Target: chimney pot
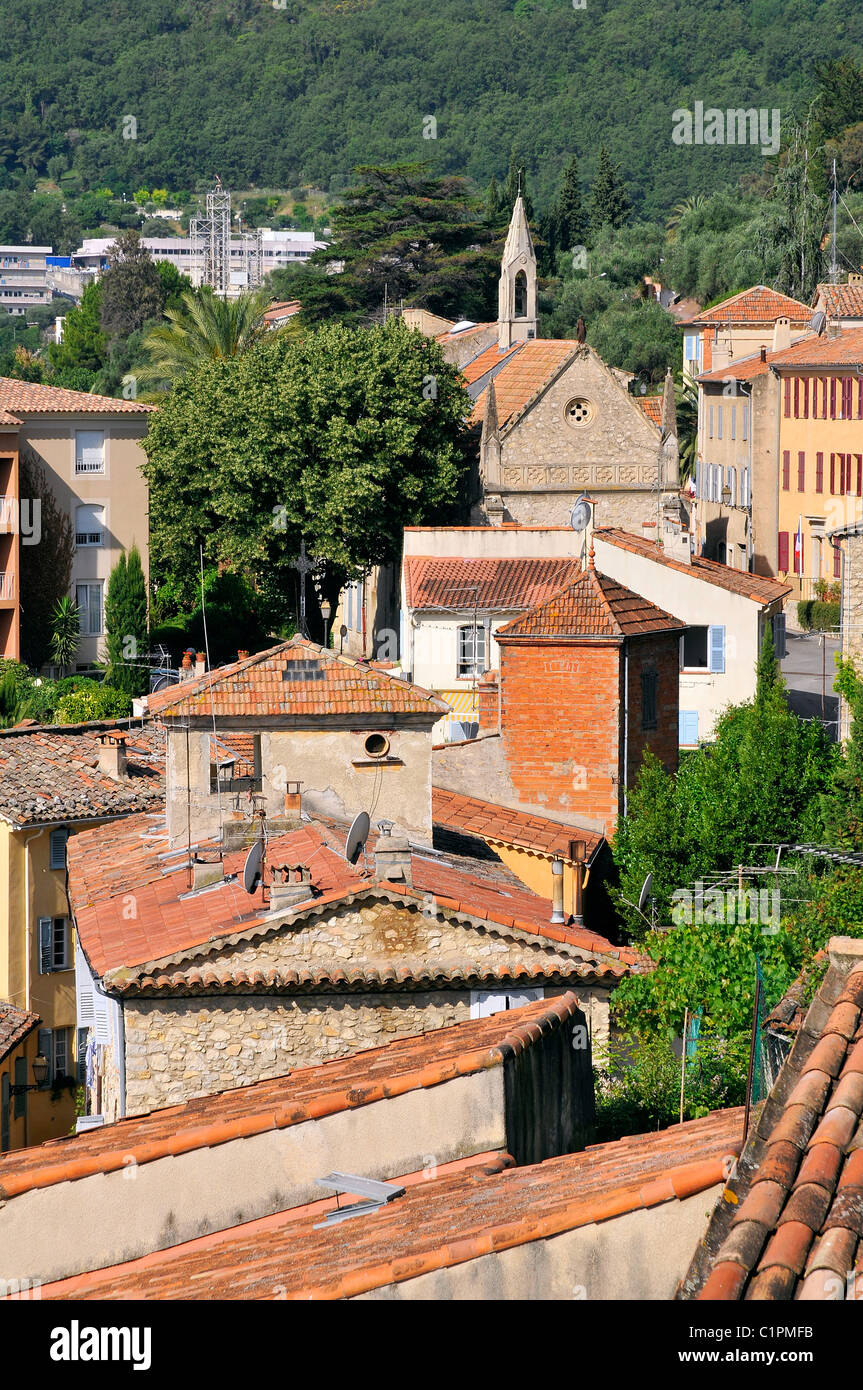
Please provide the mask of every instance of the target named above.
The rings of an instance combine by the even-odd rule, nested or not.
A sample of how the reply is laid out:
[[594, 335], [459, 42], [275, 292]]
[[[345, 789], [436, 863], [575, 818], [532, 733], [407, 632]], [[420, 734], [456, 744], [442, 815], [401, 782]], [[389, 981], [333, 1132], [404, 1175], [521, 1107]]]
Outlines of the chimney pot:
[[99, 736], [98, 765], [100, 772], [117, 780], [123, 780], [127, 775], [127, 761], [125, 736], [104, 733]]
[[242, 661], [249, 658], [249, 650], [242, 650], [238, 650], [238, 661]]
[[206, 670], [206, 653], [198, 651], [196, 657], [195, 672], [196, 676], [200, 676], [204, 674]]
[[760, 352], [760, 360], [762, 363], [766, 363], [767, 357], [767, 349], [765, 345], [761, 345]]
[[552, 863], [552, 883], [553, 891], [551, 924], [561, 924], [565, 923], [564, 906], [564, 868], [562, 859], [554, 859]]

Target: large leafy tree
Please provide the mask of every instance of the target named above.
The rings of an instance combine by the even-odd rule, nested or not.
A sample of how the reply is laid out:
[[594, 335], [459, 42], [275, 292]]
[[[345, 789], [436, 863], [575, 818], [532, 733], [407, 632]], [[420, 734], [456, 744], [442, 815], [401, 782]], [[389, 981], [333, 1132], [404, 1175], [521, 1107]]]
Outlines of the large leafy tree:
[[824, 260], [822, 244], [827, 208], [826, 196], [818, 189], [823, 177], [813, 131], [808, 120], [804, 124], [789, 122], [790, 130], [783, 129], [783, 147], [764, 213], [756, 228], [755, 249], [767, 264], [773, 258], [777, 269], [771, 282], [776, 289], [804, 302], [808, 301], [821, 276]]
[[[401, 301], [450, 317], [484, 318], [491, 312], [496, 284], [497, 260], [479, 202], [472, 196], [464, 179], [450, 175], [435, 178], [422, 163], [387, 166], [361, 166], [356, 170], [357, 184], [347, 191], [332, 217], [333, 240], [327, 248], [314, 254], [312, 270], [323, 271], [333, 262], [343, 263], [339, 276], [328, 276], [329, 286], [309, 286], [313, 290], [327, 289], [327, 310], [345, 318], [379, 316], [385, 302], [396, 308]], [[307, 292], [302, 275], [297, 278], [296, 291], [307, 322], [318, 321], [320, 310], [316, 295]]]
[[148, 646], [147, 627], [147, 602], [146, 585], [138, 549], [134, 544], [128, 553], [123, 552], [110, 574], [106, 593], [105, 610], [106, 643], [108, 662], [107, 682], [114, 688], [136, 697], [146, 692], [148, 678], [145, 663]]
[[[107, 354], [106, 337], [101, 324], [101, 284], [94, 282], [85, 287], [80, 304], [66, 313], [62, 344], [52, 343], [49, 348], [49, 358], [60, 378], [57, 384], [72, 385], [71, 381], [66, 379], [68, 374], [77, 372], [90, 373], [92, 379], [105, 365]], [[82, 382], [80, 389], [88, 389]]]
[[[450, 515], [464, 472], [461, 426], [471, 406], [456, 371], [445, 362], [435, 342], [391, 319], [385, 325], [363, 330], [333, 323], [308, 334], [301, 343], [270, 334], [241, 356], [204, 363], [182, 380], [152, 421], [146, 443], [151, 522], [151, 559], [158, 583], [167, 580], [193, 597], [198, 582], [199, 544], [209, 562], [220, 562], [251, 578], [271, 601], [270, 621], [278, 623], [296, 609], [297, 575], [294, 565], [302, 541], [319, 562], [324, 592], [334, 602], [345, 578], [398, 555], [403, 527]], [[314, 598], [309, 585], [310, 614], [314, 620]]]
[[163, 300], [162, 283], [159, 273], [137, 231], [129, 230], [120, 235], [109, 251], [109, 264], [101, 279], [101, 324], [108, 337], [126, 337], [143, 326], [147, 320], [157, 317], [161, 312]]

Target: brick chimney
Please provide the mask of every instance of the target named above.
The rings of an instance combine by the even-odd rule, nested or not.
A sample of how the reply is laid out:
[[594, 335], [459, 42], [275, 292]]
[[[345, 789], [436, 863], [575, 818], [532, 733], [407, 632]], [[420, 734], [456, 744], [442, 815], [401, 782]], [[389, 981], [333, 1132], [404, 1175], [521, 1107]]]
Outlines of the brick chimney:
[[195, 676], [200, 676], [204, 675], [206, 670], [206, 653], [199, 651], [196, 655]]
[[271, 913], [287, 910], [300, 903], [308, 902], [314, 896], [311, 881], [311, 871], [307, 866], [300, 864], [293, 865], [286, 864], [272, 867], [272, 879], [269, 889], [269, 905]]
[[499, 672], [494, 670], [484, 672], [479, 681], [477, 689], [478, 697], [478, 714], [479, 730], [482, 734], [499, 732], [500, 722], [499, 683]]
[[123, 780], [127, 775], [127, 761], [125, 735], [121, 734], [104, 733], [99, 735], [98, 762], [99, 771], [115, 780]]
[[302, 782], [287, 780], [284, 802], [285, 817], [300, 819], [302, 802], [301, 792]]
[[240, 649], [237, 654], [238, 661], [243, 661], [249, 658], [249, 651]]
[[393, 822], [382, 821], [377, 824], [380, 832], [374, 851], [375, 869], [375, 877], [380, 880], [399, 883], [409, 886], [412, 882], [411, 850], [407, 839], [399, 833], [393, 835]]

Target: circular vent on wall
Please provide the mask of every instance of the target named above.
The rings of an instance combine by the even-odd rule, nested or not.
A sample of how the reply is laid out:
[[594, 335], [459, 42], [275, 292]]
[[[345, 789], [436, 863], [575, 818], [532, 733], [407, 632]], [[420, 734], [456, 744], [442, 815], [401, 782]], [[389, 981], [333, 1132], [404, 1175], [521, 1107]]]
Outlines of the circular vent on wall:
[[382, 758], [389, 752], [390, 746], [389, 741], [386, 736], [380, 733], [372, 733], [365, 738], [364, 747], [367, 756], [375, 758]]
[[583, 425], [590, 422], [594, 415], [594, 409], [591, 403], [582, 397], [568, 401], [564, 412], [567, 422], [573, 426]]

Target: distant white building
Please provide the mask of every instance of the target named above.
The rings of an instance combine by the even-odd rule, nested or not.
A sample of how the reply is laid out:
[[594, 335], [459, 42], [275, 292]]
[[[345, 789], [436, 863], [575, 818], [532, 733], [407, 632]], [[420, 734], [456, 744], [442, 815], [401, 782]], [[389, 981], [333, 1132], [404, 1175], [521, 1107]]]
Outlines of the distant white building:
[[50, 302], [53, 293], [47, 283], [47, 258], [52, 252], [51, 246], [27, 246], [1, 245], [0, 250], [0, 308], [12, 314], [23, 315], [30, 309]]
[[[325, 243], [316, 239], [313, 233], [304, 231], [262, 229], [262, 269], [264, 276], [275, 269], [304, 262]], [[191, 237], [142, 237], [142, 243], [154, 261], [168, 261], [189, 278], [195, 287], [201, 283], [204, 269], [199, 247]], [[106, 268], [110, 249], [117, 237], [84, 238], [71, 260], [78, 269], [99, 272]], [[232, 238], [230, 249], [230, 279], [238, 291], [246, 287], [243, 280], [248, 256], [247, 241]]]

